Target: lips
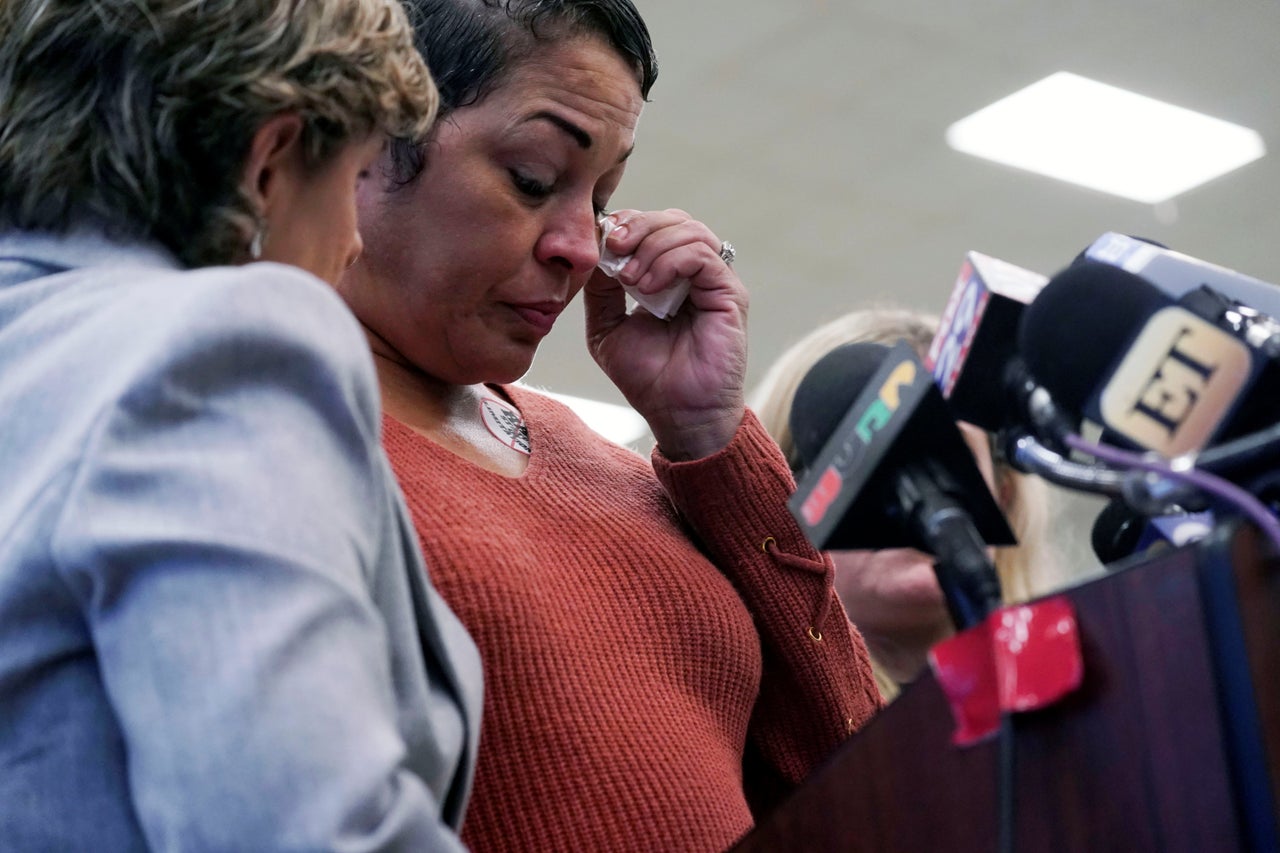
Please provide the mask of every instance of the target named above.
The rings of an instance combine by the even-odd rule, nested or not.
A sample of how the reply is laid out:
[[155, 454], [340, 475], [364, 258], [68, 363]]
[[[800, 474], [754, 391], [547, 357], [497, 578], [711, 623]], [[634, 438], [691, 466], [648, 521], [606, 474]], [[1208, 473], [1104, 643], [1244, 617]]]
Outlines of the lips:
[[556, 320], [565, 307], [563, 303], [552, 301], [544, 302], [512, 304], [510, 306], [514, 312], [539, 333], [544, 335], [550, 332]]

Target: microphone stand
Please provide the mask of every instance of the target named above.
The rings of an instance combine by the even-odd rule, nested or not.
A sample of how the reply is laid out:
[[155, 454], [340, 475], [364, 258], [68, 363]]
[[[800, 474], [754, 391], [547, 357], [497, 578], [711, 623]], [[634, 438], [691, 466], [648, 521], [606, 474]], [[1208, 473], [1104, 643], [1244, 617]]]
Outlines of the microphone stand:
[[927, 473], [912, 465], [905, 468], [895, 479], [895, 497], [912, 530], [936, 558], [934, 568], [953, 622], [958, 630], [963, 630], [981, 622], [1002, 603], [998, 573], [987, 555], [986, 546], [967, 511], [938, 485], [939, 478], [946, 475], [938, 469]]
[[[929, 546], [936, 559], [934, 569], [945, 598], [947, 609], [958, 631], [978, 625], [1003, 604], [998, 574], [987, 553], [986, 546], [968, 512], [939, 486], [938, 482], [945, 482], [945, 471], [925, 463], [933, 471], [921, 471], [919, 465], [909, 465], [896, 477], [895, 490], [899, 506], [909, 520], [913, 532]], [[998, 853], [1013, 853], [1016, 806], [1015, 755], [1016, 732], [1013, 714], [1003, 712], [999, 732], [997, 793], [998, 799]]]

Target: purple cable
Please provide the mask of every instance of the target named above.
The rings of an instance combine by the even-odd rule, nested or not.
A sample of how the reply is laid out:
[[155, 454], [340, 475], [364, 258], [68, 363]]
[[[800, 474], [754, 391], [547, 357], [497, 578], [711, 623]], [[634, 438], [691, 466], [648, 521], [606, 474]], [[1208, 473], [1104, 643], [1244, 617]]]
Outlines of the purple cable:
[[1088, 454], [1106, 463], [1133, 469], [1156, 473], [1190, 485], [1236, 506], [1259, 527], [1276, 549], [1280, 552], [1280, 522], [1264, 505], [1248, 492], [1223, 478], [1195, 468], [1184, 471], [1175, 470], [1167, 461], [1148, 457], [1112, 446], [1091, 442], [1076, 434], [1068, 434], [1065, 439], [1066, 444], [1074, 450]]

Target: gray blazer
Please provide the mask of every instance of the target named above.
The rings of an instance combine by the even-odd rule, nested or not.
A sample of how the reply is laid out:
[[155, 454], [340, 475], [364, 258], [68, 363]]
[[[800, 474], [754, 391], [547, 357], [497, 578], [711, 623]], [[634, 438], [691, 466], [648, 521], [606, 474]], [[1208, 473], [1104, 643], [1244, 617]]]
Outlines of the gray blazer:
[[329, 286], [296, 269], [274, 264], [182, 271], [164, 250], [118, 246], [86, 232], [65, 239], [10, 232], [0, 235], [0, 844], [4, 851], [93, 850], [454, 850], [474, 767], [481, 697], [479, 655], [462, 627], [430, 586], [403, 502], [381, 449], [379, 400], [371, 358], [359, 326]]

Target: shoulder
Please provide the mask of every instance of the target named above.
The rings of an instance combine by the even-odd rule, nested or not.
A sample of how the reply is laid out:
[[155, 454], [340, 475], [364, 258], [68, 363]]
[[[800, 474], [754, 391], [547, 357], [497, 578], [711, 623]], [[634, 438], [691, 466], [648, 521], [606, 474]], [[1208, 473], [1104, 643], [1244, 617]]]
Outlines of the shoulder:
[[349, 380], [367, 384], [376, 381], [366, 339], [352, 314], [331, 287], [303, 271], [285, 265], [262, 263], [241, 267], [215, 267], [195, 270], [159, 272], [112, 284], [93, 322], [98, 334], [117, 337], [118, 352], [131, 354], [134, 363], [122, 365], [128, 372], [199, 366], [199, 374], [238, 372], [243, 381], [284, 377], [321, 370], [343, 375]]
[[282, 264], [259, 263], [243, 267], [216, 267], [173, 273], [125, 290], [125, 302], [150, 303], [155, 309], [154, 317], [167, 320], [186, 332], [216, 334], [232, 333], [244, 336], [266, 335], [300, 339], [333, 349], [364, 342], [357, 322], [336, 293], [329, 285], [298, 269]]
[[81, 268], [41, 308], [40, 331], [26, 340], [31, 348], [27, 360], [51, 383], [74, 383], [81, 413], [106, 409], [128, 412], [130, 418], [171, 420], [181, 413], [207, 412], [243, 402], [270, 409], [281, 424], [322, 411], [366, 436], [377, 436], [380, 406], [372, 357], [358, 323], [332, 288], [308, 274], [283, 265], [258, 263], [244, 267], [219, 267], [194, 270]]
[[88, 402], [175, 366], [199, 364], [202, 373], [252, 367], [274, 374], [318, 368], [374, 382], [372, 358], [360, 326], [331, 286], [296, 268], [270, 263], [182, 270], [152, 258], [115, 250], [82, 265], [25, 261], [0, 287], [0, 360], [21, 365], [30, 382], [48, 382], [51, 388], [75, 386]]
[[279, 265], [256, 264], [249, 267], [140, 271], [130, 281], [109, 281], [114, 273], [102, 269], [97, 276], [111, 293], [83, 316], [71, 355], [62, 360], [63, 374], [76, 374], [67, 406], [79, 426], [67, 440], [78, 443], [82, 473], [76, 478], [83, 507], [118, 501], [110, 486], [116, 472], [133, 466], [139, 452], [199, 449], [190, 466], [162, 454], [155, 457], [153, 492], [206, 496], [202, 503], [249, 529], [267, 519], [286, 541], [294, 524], [300, 537], [321, 515], [304, 518], [284, 507], [258, 508], [258, 496], [320, 497], [337, 519], [360, 517], [379, 500], [379, 397], [372, 359], [358, 324], [333, 290], [310, 276]]

